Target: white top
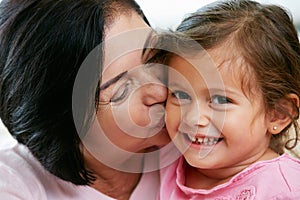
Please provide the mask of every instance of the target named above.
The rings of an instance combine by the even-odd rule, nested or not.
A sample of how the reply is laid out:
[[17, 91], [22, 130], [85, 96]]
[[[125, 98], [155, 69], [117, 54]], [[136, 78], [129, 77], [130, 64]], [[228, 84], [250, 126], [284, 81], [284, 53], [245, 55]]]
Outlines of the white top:
[[[77, 186], [71, 183], [58, 178], [46, 171], [36, 159], [32, 155], [26, 146], [20, 144], [11, 137], [0, 137], [0, 197], [4, 200], [72, 200], [112, 200], [114, 199], [88, 186]], [[159, 185], [159, 175], [157, 171], [156, 172], [144, 173], [138, 185], [131, 196], [130, 200], [152, 200], [156, 199]]]

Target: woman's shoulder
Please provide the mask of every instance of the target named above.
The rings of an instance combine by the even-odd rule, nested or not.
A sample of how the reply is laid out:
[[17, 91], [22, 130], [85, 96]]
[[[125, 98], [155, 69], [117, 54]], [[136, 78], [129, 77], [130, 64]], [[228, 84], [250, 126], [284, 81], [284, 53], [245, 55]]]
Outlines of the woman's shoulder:
[[13, 137], [9, 136], [4, 136], [0, 142], [0, 162], [1, 168], [7, 168], [12, 169], [9, 171], [14, 171], [14, 173], [18, 173], [19, 170], [22, 175], [26, 172], [26, 168], [33, 168], [35, 169], [39, 167], [39, 163], [38, 162], [31, 154], [27, 147], [17, 142]]
[[16, 174], [16, 170], [20, 168], [24, 167], [29, 163], [26, 163], [26, 159], [28, 156], [29, 151], [26, 148], [26, 147], [18, 143], [13, 137], [9, 135], [4, 135], [6, 136], [1, 136], [0, 147], [0, 163], [1, 169], [6, 168], [11, 168], [11, 171], [14, 171]]
[[32, 164], [35, 162], [33, 156], [31, 156], [25, 146], [20, 144], [10, 136], [2, 137], [0, 144], [0, 187], [1, 195], [5, 199], [14, 199], [16, 194], [22, 199], [38, 199], [36, 198], [45, 199], [43, 196], [45, 197], [43, 192], [39, 192], [41, 188], [37, 180], [38, 179], [35, 173], [38, 173], [37, 167]]
[[26, 200], [46, 200], [61, 199], [84, 200], [88, 199], [103, 200], [111, 200], [113, 199], [87, 186], [77, 186], [71, 183], [58, 178], [45, 170], [35, 157], [31, 153], [27, 147], [19, 143], [11, 137], [8, 137], [4, 140], [0, 141], [0, 193], [1, 199], [16, 199], [16, 197]]

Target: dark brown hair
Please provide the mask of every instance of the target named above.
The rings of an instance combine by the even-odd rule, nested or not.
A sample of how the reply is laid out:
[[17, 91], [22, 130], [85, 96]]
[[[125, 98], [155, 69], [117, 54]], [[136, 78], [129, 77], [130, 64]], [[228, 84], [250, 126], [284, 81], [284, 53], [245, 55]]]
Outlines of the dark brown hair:
[[[86, 185], [92, 183], [94, 179], [93, 174], [85, 168], [84, 163], [81, 140], [75, 127], [72, 109], [72, 95], [75, 79], [82, 63], [92, 50], [102, 43], [104, 36], [105, 28], [115, 21], [122, 14], [137, 12], [141, 17], [145, 18], [140, 8], [134, 0], [49, 0], [2, 0], [0, 6], [0, 117], [12, 136], [16, 138], [19, 142], [27, 146], [31, 152], [46, 170], [58, 177], [78, 185]], [[90, 87], [99, 86], [99, 75], [102, 71], [101, 65], [97, 66], [97, 76]], [[103, 52], [101, 48], [98, 55], [101, 61]], [[88, 94], [95, 98], [96, 94]], [[81, 91], [83, 96], [85, 91]]]

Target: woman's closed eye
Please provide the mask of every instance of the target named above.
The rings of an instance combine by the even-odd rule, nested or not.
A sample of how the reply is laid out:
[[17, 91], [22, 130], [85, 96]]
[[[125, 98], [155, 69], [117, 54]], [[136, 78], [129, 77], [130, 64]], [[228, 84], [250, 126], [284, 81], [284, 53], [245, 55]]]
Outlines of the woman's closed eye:
[[118, 87], [114, 89], [112, 96], [110, 99], [110, 102], [113, 103], [118, 103], [125, 99], [126, 99], [130, 92], [130, 85], [131, 87], [130, 81], [128, 81], [118, 86], [115, 87]]

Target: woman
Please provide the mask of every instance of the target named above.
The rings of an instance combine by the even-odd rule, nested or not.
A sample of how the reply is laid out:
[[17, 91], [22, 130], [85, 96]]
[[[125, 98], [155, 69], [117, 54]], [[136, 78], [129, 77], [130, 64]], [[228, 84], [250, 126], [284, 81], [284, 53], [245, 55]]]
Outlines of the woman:
[[[63, 0], [59, 1], [45, 0], [2, 0], [0, 7], [0, 117], [10, 133], [19, 142], [13, 141], [1, 145], [0, 160], [0, 195], [2, 199], [50, 199], [147, 199], [154, 199], [156, 195], [157, 177], [154, 166], [144, 170], [148, 164], [144, 162], [144, 156], [149, 155], [150, 161], [158, 151], [152, 151], [170, 142], [163, 127], [163, 106], [166, 96], [166, 89], [153, 74], [160, 74], [157, 69], [141, 66], [140, 56], [144, 41], [149, 32], [148, 24], [138, 5], [132, 0]], [[144, 171], [150, 172], [141, 176]], [[86, 70], [88, 65], [92, 71]]]

